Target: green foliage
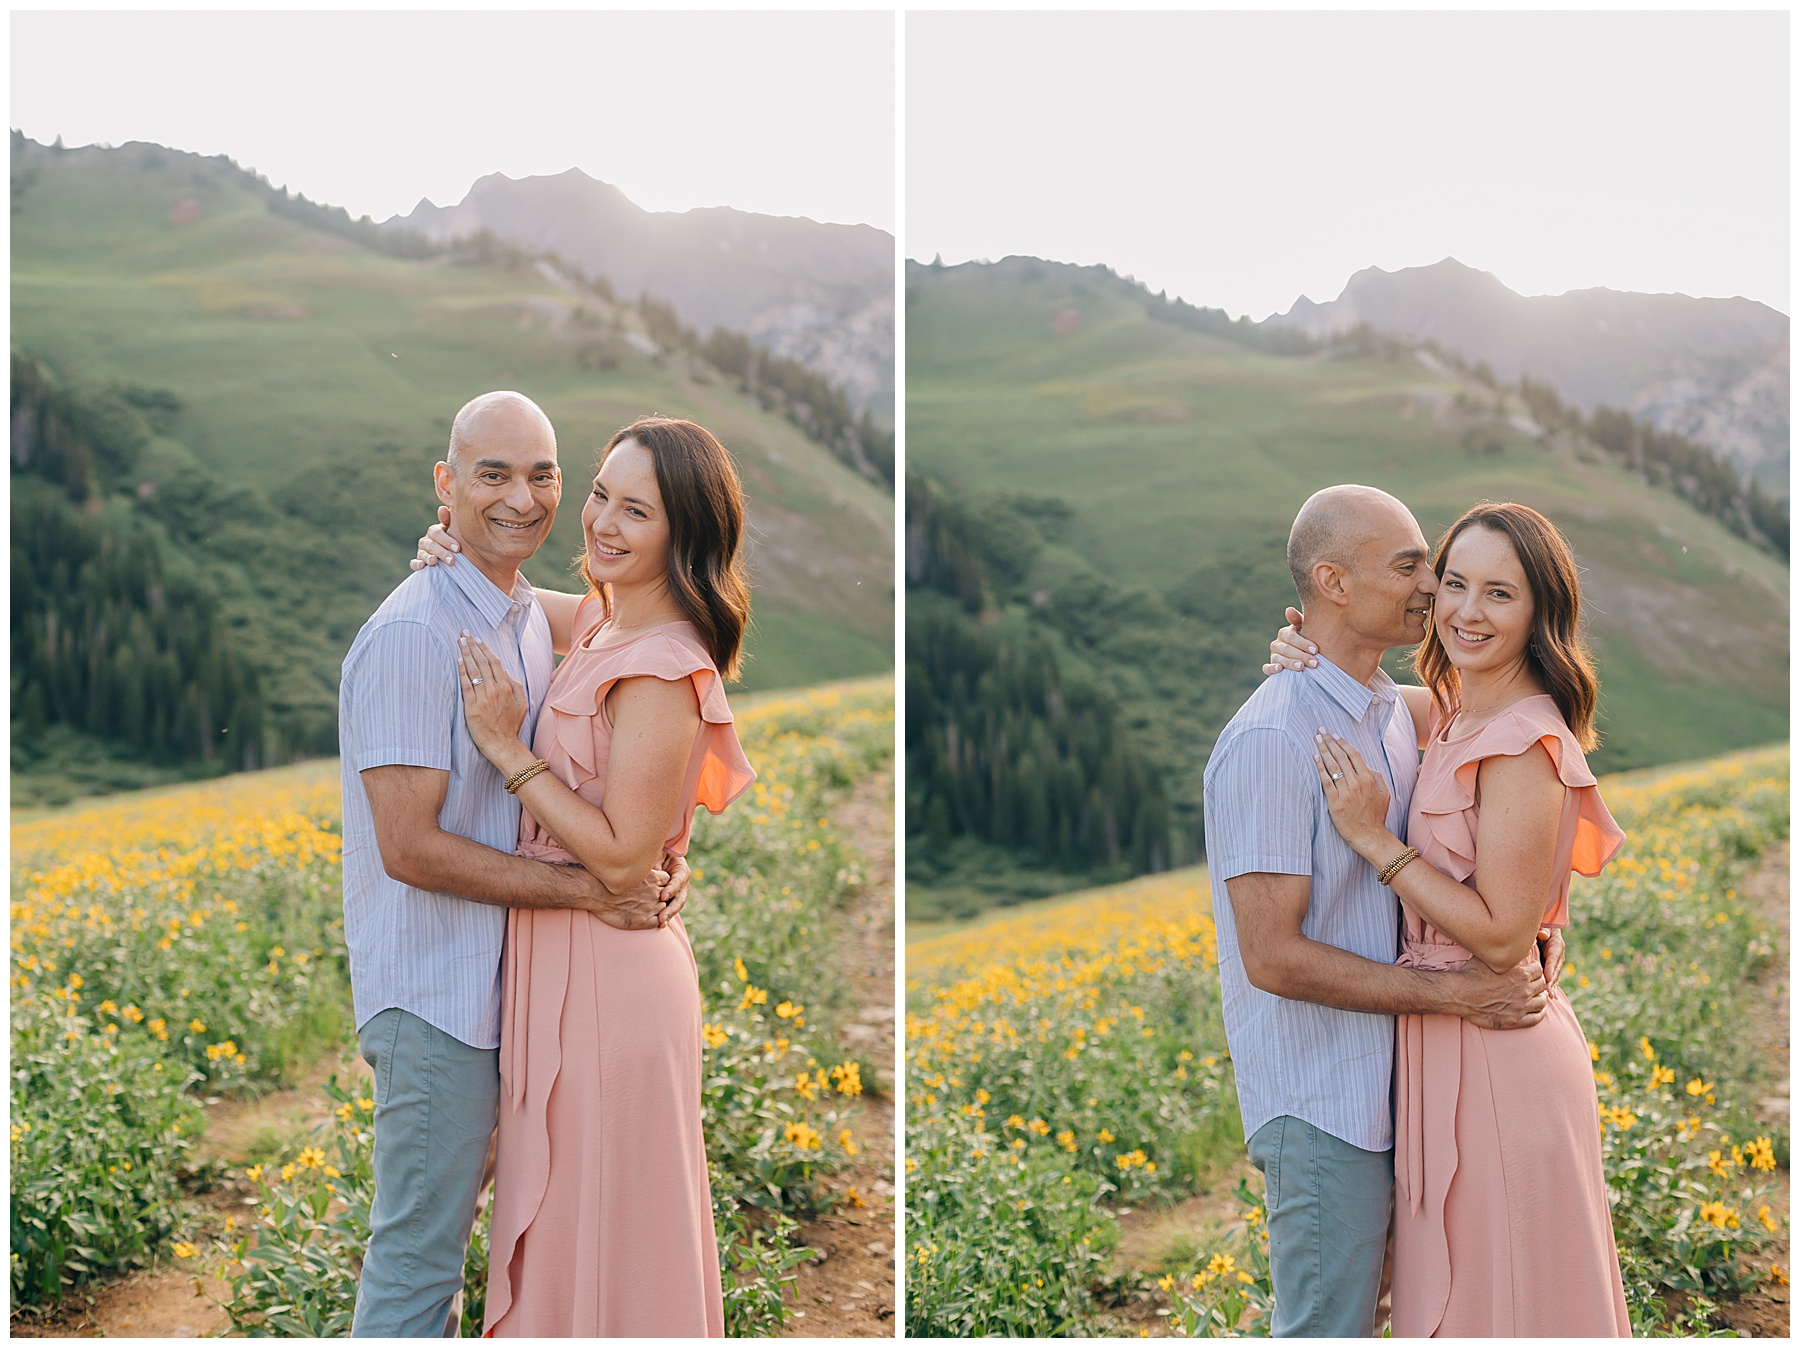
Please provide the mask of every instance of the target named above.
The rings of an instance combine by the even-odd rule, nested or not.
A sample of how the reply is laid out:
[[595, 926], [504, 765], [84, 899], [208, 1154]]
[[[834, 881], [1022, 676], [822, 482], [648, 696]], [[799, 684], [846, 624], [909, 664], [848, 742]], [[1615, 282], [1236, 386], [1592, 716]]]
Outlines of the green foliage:
[[1241, 1222], [1232, 1229], [1245, 1261], [1240, 1267], [1237, 1255], [1223, 1251], [1203, 1260], [1194, 1272], [1182, 1267], [1164, 1275], [1157, 1285], [1170, 1296], [1171, 1330], [1179, 1337], [1270, 1337], [1272, 1332], [1274, 1297], [1269, 1260], [1266, 1215], [1259, 1196], [1251, 1194], [1247, 1180], [1240, 1177], [1234, 1194], [1244, 1209]]
[[925, 1337], [1035, 1337], [1079, 1333], [1092, 1304], [1088, 1288], [1116, 1240], [1116, 1226], [1096, 1204], [1114, 1186], [1090, 1172], [1068, 1170], [1047, 1154], [1033, 1153], [1022, 1160], [986, 1134], [974, 1132], [964, 1117], [947, 1114], [924, 1129], [909, 1130], [907, 1233], [907, 1335]]
[[125, 507], [86, 512], [28, 479], [15, 478], [12, 502], [12, 646], [15, 737], [28, 752], [50, 725], [69, 726], [159, 762], [207, 764], [222, 769], [260, 767], [266, 748], [261, 680], [220, 616], [216, 594], [201, 578], [165, 565], [165, 551], [155, 533]]
[[799, 1227], [786, 1213], [777, 1213], [764, 1225], [754, 1225], [748, 1214], [724, 1196], [723, 1186], [715, 1182], [713, 1189], [715, 1235], [720, 1251], [726, 1337], [774, 1337], [786, 1323], [782, 1289], [796, 1281], [794, 1270], [814, 1253], [794, 1239]]
[[54, 1305], [75, 1284], [146, 1261], [179, 1224], [178, 1183], [200, 1130], [200, 1111], [184, 1091], [195, 1073], [148, 1034], [104, 1029], [70, 999], [22, 998], [12, 1005], [10, 1281], [14, 1308]]
[[1119, 708], [1103, 688], [1061, 666], [1053, 647], [1023, 625], [979, 627], [953, 607], [921, 593], [908, 608], [908, 765], [909, 817], [923, 820], [924, 862], [942, 853], [954, 837], [971, 836], [1016, 849], [1036, 863], [1073, 869], [1124, 864], [1130, 874], [1166, 867], [1171, 850], [1169, 809], [1160, 772], [1124, 736]]
[[1607, 788], [1607, 800], [1628, 835], [1627, 851], [1596, 881], [1578, 882], [1571, 896], [1570, 968], [1562, 979], [1594, 1050], [1609, 1195], [1634, 1326], [1641, 1332], [1700, 1332], [1705, 1321], [1673, 1319], [1671, 1291], [1716, 1302], [1737, 1295], [1765, 1277], [1750, 1259], [1783, 1229], [1784, 1214], [1771, 1211], [1773, 1169], [1788, 1164], [1787, 1128], [1761, 1125], [1749, 1105], [1776, 1089], [1759, 1035], [1745, 1032], [1762, 1014], [1758, 980], [1771, 965], [1775, 943], [1764, 919], [1747, 907], [1736, 886], [1770, 844], [1788, 833], [1788, 754], [1783, 749]]
[[51, 865], [42, 854], [20, 857], [14, 879], [13, 1008], [13, 1272], [15, 1305], [55, 1302], [69, 1285], [146, 1259], [176, 1227], [181, 1176], [200, 1126], [193, 1090], [240, 1090], [252, 1083], [274, 1083], [348, 1034], [347, 979], [341, 945], [341, 893], [331, 835], [317, 834], [323, 853], [290, 838], [205, 852], [205, 891], [155, 858]]
[[246, 1176], [257, 1184], [261, 1201], [257, 1224], [228, 1231], [217, 1244], [228, 1292], [222, 1303], [236, 1333], [252, 1337], [348, 1337], [354, 1312], [361, 1252], [367, 1246], [373, 1187], [373, 1100], [353, 1096], [333, 1078], [325, 1090], [338, 1107], [320, 1136], [284, 1166], [252, 1166]]

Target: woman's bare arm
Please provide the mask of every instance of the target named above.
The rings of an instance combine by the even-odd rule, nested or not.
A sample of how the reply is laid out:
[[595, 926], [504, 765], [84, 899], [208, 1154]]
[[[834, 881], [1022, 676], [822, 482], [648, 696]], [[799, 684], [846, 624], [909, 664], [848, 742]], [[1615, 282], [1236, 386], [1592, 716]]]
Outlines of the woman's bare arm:
[[[1481, 808], [1476, 840], [1477, 867], [1470, 884], [1460, 883], [1416, 858], [1395, 876], [1392, 888], [1407, 905], [1498, 973], [1521, 961], [1536, 941], [1553, 879], [1555, 844], [1566, 792], [1547, 754], [1534, 748], [1516, 756], [1491, 756], [1480, 763], [1477, 790]], [[1385, 827], [1386, 787], [1348, 743], [1326, 734], [1320, 738], [1319, 770], [1333, 821], [1346, 841], [1371, 864], [1382, 868], [1402, 854], [1406, 846]]]
[[[615, 682], [600, 714], [611, 714], [613, 729], [604, 806], [592, 805], [544, 770], [518, 788], [518, 797], [541, 826], [609, 890], [629, 887], [623, 876], [642, 877], [659, 858], [677, 812], [687, 765], [701, 725], [698, 697], [691, 681], [639, 676]], [[465, 637], [461, 642], [460, 674], [466, 722], [477, 748], [508, 778], [533, 765], [537, 756], [517, 738], [525, 713], [525, 696], [484, 643]]]

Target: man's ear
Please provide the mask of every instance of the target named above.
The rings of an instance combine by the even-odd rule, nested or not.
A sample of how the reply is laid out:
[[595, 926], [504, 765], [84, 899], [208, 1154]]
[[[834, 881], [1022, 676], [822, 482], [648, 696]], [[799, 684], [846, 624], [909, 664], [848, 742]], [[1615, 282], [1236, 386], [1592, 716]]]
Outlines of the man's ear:
[[437, 497], [446, 506], [454, 506], [454, 497], [451, 485], [454, 476], [446, 461], [438, 461], [434, 467], [434, 485]]
[[1322, 559], [1313, 566], [1311, 576], [1316, 597], [1325, 602], [1343, 606], [1350, 602], [1349, 587], [1349, 569], [1344, 563]]

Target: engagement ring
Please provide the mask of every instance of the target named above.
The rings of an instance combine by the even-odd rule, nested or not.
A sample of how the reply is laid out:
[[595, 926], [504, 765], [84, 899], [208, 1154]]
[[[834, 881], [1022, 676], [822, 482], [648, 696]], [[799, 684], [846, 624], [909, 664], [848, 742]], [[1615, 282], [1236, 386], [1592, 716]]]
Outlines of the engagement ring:
[[1331, 780], [1338, 781], [1342, 779], [1344, 775], [1342, 772], [1334, 772], [1330, 774]]
[[472, 686], [480, 686], [483, 682], [481, 678], [476, 676], [472, 676], [470, 681]]

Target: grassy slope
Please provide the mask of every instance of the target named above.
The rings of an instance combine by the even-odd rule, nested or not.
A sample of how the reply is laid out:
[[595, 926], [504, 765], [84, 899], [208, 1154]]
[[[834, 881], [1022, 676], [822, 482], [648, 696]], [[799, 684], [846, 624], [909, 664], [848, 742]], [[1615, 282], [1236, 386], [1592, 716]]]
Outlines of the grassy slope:
[[[1788, 570], [1671, 495], [1646, 488], [1615, 467], [1516, 439], [1499, 456], [1471, 458], [1436, 421], [1423, 400], [1457, 386], [1417, 365], [1270, 356], [1146, 319], [1141, 308], [1073, 268], [1012, 263], [990, 268], [908, 269], [908, 451], [910, 460], [956, 489], [1013, 488], [1063, 496], [1078, 513], [1067, 547], [1105, 571], [1166, 593], [1185, 585], [1228, 587], [1242, 558], [1281, 551], [1293, 513], [1309, 493], [1335, 481], [1362, 481], [1390, 490], [1411, 504], [1429, 538], [1477, 499], [1518, 500], [1544, 511], [1564, 529], [1578, 552], [1603, 681], [1601, 772], [1702, 756], [1787, 736]], [[1081, 314], [1077, 331], [1056, 335], [1056, 317], [1073, 308]]]
[[[568, 486], [563, 513], [531, 576], [539, 584], [564, 584], [561, 562], [579, 547], [578, 504], [594, 450], [620, 424], [647, 411], [688, 416], [712, 428], [735, 454], [751, 497], [758, 628], [747, 682], [756, 687], [790, 686], [890, 667], [892, 499], [848, 471], [795, 430], [720, 384], [707, 385], [634, 355], [606, 373], [583, 369], [541, 320], [521, 326], [533, 303], [563, 297], [554, 284], [535, 274], [389, 258], [273, 214], [222, 165], [130, 147], [120, 151], [76, 151], [50, 159], [13, 205], [12, 339], [78, 379], [133, 381], [174, 390], [189, 404], [180, 447], [163, 441], [152, 452], [152, 469], [181, 472], [185, 448], [226, 481], [280, 494], [332, 489], [332, 462], [392, 442], [417, 470], [419, 527], [431, 520], [430, 466], [462, 401], [492, 387], [515, 387], [541, 402], [558, 428]], [[391, 546], [341, 581], [360, 613], [402, 576], [403, 554]], [[340, 656], [358, 622], [334, 615], [329, 643]], [[170, 211], [184, 197], [201, 202], [200, 219], [176, 225]]]

